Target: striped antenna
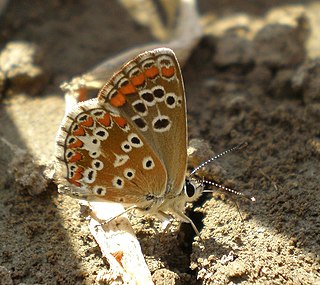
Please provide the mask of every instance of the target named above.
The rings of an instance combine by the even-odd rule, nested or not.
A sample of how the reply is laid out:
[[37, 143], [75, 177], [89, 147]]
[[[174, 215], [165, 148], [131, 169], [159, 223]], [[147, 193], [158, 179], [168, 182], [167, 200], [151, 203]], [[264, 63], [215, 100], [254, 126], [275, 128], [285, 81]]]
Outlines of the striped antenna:
[[240, 144], [221, 153], [205, 161], [198, 166], [191, 172], [189, 176], [190, 176], [194, 175], [197, 171], [213, 161], [219, 158], [224, 155], [234, 151], [239, 150], [247, 146], [249, 144], [246, 142], [244, 142]]
[[[237, 195], [241, 196], [253, 202], [256, 201], [255, 197], [251, 197], [244, 194], [233, 189], [226, 187], [215, 182], [214, 181], [202, 179], [203, 180], [197, 179], [196, 179], [198, 183], [203, 184], [201, 185], [207, 184], [212, 185], [218, 188], [231, 193]], [[212, 190], [207, 189], [202, 192], [213, 192], [213, 190]]]

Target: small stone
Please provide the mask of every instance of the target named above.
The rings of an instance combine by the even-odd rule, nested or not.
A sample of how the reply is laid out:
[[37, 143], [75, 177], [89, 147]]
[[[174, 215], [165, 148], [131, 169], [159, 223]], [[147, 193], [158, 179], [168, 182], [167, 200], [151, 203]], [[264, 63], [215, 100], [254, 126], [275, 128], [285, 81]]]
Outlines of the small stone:
[[240, 66], [238, 65], [247, 66], [253, 63], [253, 51], [251, 42], [245, 38], [237, 35], [231, 34], [227, 34], [219, 39], [217, 43], [216, 53], [214, 57], [214, 63], [220, 67], [226, 67], [234, 65]]
[[306, 53], [304, 45], [304, 37], [301, 37], [300, 33], [305, 31], [300, 31], [299, 27], [296, 28], [288, 25], [276, 24], [271, 24], [264, 27], [258, 32], [253, 41], [254, 58], [256, 63], [260, 65], [265, 65], [271, 68], [277, 68], [290, 67], [295, 66], [302, 63], [305, 59]]
[[34, 44], [26, 42], [9, 42], [0, 53], [0, 93], [9, 93], [26, 92], [30, 94], [38, 94], [44, 87], [47, 82], [48, 77], [38, 65], [40, 61], [41, 55], [40, 49]]
[[11, 275], [8, 269], [3, 266], [0, 266], [0, 284], [12, 285], [13, 283], [13, 279], [12, 281]]

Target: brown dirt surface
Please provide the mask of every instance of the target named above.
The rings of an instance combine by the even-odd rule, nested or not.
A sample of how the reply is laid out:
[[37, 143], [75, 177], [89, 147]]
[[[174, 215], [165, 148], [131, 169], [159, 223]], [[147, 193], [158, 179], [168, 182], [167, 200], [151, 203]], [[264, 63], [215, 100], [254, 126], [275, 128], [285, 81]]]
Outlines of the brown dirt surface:
[[[249, 202], [237, 197], [225, 197], [225, 193], [203, 195], [187, 212], [201, 232], [202, 240], [196, 239], [189, 225], [184, 224], [172, 234], [157, 233], [158, 222], [150, 218], [134, 221], [134, 227], [156, 284], [320, 284], [320, 89], [319, 33], [320, 29], [319, 13], [320, 5], [315, 1], [204, 1], [199, 1], [199, 9], [208, 31], [193, 52], [183, 71], [187, 97], [189, 138], [203, 139], [216, 154], [244, 141], [249, 143], [246, 149], [226, 156], [207, 169], [207, 175], [226, 185], [256, 198], [256, 202]], [[119, 52], [154, 40], [146, 28], [135, 23], [117, 1], [39, 1], [25, 1], [11, 0], [0, 16], [1, 51], [10, 42], [26, 42], [36, 45], [38, 54], [36, 66], [42, 69], [42, 74], [33, 80], [44, 82], [22, 92], [16, 85], [29, 86], [30, 78], [8, 75], [1, 61], [0, 157], [0, 284], [97, 284], [97, 275], [108, 267], [88, 229], [87, 220], [79, 216], [79, 204], [74, 199], [58, 194], [54, 183], [41, 182], [43, 167], [52, 159], [55, 135], [64, 112], [64, 101], [59, 86], [62, 82], [82, 73]], [[38, 194], [44, 184], [47, 191]]]

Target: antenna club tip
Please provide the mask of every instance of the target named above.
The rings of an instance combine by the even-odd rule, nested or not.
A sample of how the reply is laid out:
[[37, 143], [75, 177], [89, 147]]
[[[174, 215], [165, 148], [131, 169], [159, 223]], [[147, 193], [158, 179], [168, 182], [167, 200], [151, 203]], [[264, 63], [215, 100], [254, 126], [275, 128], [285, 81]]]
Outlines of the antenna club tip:
[[255, 197], [251, 197], [250, 199], [253, 203], [254, 202], [256, 201]]

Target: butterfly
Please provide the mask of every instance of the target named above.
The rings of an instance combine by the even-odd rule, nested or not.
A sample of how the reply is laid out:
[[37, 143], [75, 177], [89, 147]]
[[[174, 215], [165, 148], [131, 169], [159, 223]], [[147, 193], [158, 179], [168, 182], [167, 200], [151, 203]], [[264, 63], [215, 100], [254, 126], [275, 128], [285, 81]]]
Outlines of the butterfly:
[[160, 48], [142, 53], [121, 67], [103, 87], [96, 98], [78, 103], [64, 118], [60, 126], [56, 140], [56, 174], [59, 191], [74, 197], [91, 201], [107, 201], [120, 203], [126, 208], [132, 208], [156, 216], [162, 221], [169, 221], [174, 216], [183, 222], [191, 223], [197, 234], [199, 233], [191, 219], [184, 214], [186, 203], [195, 201], [203, 192], [203, 184], [198, 180], [186, 176], [187, 166], [187, 136], [186, 103], [183, 80], [177, 59], [173, 51], [167, 48]]

